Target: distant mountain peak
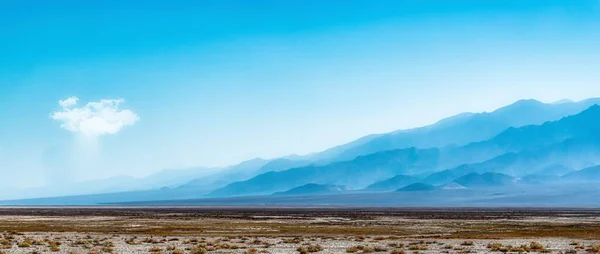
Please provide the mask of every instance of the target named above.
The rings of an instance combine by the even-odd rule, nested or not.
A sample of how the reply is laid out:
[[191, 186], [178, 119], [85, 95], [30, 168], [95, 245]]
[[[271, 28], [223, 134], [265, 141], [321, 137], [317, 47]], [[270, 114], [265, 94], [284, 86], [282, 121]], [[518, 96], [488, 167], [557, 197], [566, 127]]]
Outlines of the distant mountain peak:
[[518, 110], [522, 110], [526, 108], [535, 108], [546, 105], [546, 104], [537, 100], [533, 99], [522, 99], [513, 103], [495, 110], [495, 111], [491, 112], [496, 114], [510, 111]]
[[556, 101], [551, 103], [551, 104], [555, 104], [555, 105], [559, 104], [574, 103], [574, 101], [569, 99], [563, 99]]
[[517, 101], [512, 105], [524, 104], [528, 105], [537, 104], [544, 104], [544, 103], [539, 101], [535, 99], [522, 99]]
[[542, 105], [546, 104], [542, 102], [535, 99], [522, 99], [517, 101], [512, 104], [508, 105], [508, 107], [513, 106], [523, 106]]
[[421, 183], [415, 183], [404, 187], [397, 190], [395, 191], [399, 192], [403, 192], [422, 191], [429, 191], [434, 190], [437, 188], [434, 186], [429, 184]]

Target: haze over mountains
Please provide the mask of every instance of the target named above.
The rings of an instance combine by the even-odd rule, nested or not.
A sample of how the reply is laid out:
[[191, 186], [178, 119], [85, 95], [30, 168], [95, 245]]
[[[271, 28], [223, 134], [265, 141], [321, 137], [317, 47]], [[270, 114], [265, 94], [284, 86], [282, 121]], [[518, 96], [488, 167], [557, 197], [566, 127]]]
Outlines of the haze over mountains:
[[[457, 203], [438, 202], [442, 205], [504, 204], [511, 203], [525, 205], [532, 202], [529, 198], [558, 194], [539, 191], [546, 187], [564, 191], [562, 195], [573, 193], [597, 195], [600, 187], [594, 188], [592, 183], [600, 182], [600, 108], [600, 99], [595, 98], [578, 102], [562, 101], [555, 103], [543, 103], [533, 100], [522, 100], [489, 113], [463, 113], [424, 127], [367, 136], [322, 152], [304, 156], [292, 156], [271, 160], [256, 159], [222, 169], [193, 169], [181, 171], [167, 171], [142, 179], [129, 179], [121, 183], [115, 180], [92, 195], [7, 201], [3, 204], [88, 204], [130, 202], [155, 202], [161, 200], [181, 200], [201, 200], [197, 204], [228, 204], [248, 204], [263, 205], [266, 201], [281, 202], [280, 196], [293, 196], [288, 203], [308, 205], [328, 204], [327, 197], [339, 200], [333, 203], [349, 205], [374, 205], [366, 197], [377, 200], [383, 195], [406, 197], [406, 193], [425, 192], [457, 199]], [[381, 201], [381, 205], [402, 205], [402, 199], [393, 202]], [[317, 204], [316, 199], [296, 197], [319, 195]], [[65, 193], [60, 195], [95, 193], [91, 191], [80, 193]], [[415, 201], [407, 201], [406, 205], [420, 205]], [[571, 205], [577, 205], [578, 199], [573, 199]], [[346, 200], [351, 196], [357, 198]]]

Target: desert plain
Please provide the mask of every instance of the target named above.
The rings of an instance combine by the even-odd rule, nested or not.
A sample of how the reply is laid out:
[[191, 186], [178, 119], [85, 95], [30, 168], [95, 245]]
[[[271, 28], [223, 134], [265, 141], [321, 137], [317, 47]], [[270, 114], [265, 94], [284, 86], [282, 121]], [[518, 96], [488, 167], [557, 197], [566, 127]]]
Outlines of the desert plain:
[[542, 208], [432, 208], [270, 207], [99, 207], [0, 207], [0, 253], [152, 253], [157, 254], [206, 253], [428, 253], [600, 253], [600, 209]]

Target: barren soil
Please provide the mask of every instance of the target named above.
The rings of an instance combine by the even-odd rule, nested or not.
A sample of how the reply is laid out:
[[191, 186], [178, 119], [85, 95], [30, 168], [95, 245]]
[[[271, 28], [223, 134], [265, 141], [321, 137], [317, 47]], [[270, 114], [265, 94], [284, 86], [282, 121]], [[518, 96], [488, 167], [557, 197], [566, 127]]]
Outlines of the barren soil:
[[600, 253], [600, 210], [586, 209], [495, 208], [491, 209], [474, 208], [291, 208], [165, 207], [158, 208], [88, 207], [7, 208], [0, 208], [0, 253], [33, 253], [37, 252], [84, 253], [307, 253], [453, 253], [516, 253], [520, 252], [555, 253]]

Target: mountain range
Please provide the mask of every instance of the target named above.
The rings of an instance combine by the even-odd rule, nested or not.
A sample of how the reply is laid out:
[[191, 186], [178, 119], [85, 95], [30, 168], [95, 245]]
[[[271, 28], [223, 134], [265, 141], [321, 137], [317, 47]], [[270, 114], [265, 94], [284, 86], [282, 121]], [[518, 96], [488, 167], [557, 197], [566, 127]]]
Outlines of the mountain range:
[[400, 130], [384, 134], [370, 135], [349, 143], [308, 156], [314, 159], [330, 161], [348, 160], [361, 155], [370, 154], [381, 151], [413, 147], [425, 148], [438, 147], [443, 147], [451, 145], [465, 145], [472, 142], [487, 140], [510, 127], [516, 128], [528, 125], [538, 125], [548, 121], [554, 121], [566, 116], [576, 114], [596, 104], [600, 104], [600, 98], [591, 98], [580, 102], [544, 103], [534, 100], [521, 100], [491, 112], [475, 113], [462, 113], [439, 121], [431, 125], [407, 130]]
[[[524, 192], [533, 191], [533, 186], [554, 186], [564, 184], [577, 189], [576, 183], [593, 182], [600, 177], [600, 107], [600, 99], [594, 98], [577, 102], [543, 103], [533, 100], [522, 100], [491, 112], [477, 113], [462, 113], [439, 121], [431, 125], [418, 128], [365, 136], [352, 142], [317, 153], [303, 156], [288, 156], [271, 160], [255, 159], [225, 168], [179, 170], [164, 171], [144, 179], [129, 179], [123, 183], [107, 184], [114, 193], [102, 194], [104, 189], [93, 195], [30, 200], [5, 201], [6, 204], [34, 203], [61, 204], [61, 200], [70, 200], [69, 204], [131, 202], [159, 200], [208, 199], [248, 196], [373, 195], [383, 195], [390, 192], [429, 191], [454, 194], [482, 188], [523, 188]], [[128, 189], [118, 185], [135, 186]], [[477, 198], [477, 191], [469, 194]]]
[[410, 148], [391, 150], [358, 157], [349, 161], [332, 163], [324, 166], [313, 166], [290, 169], [278, 172], [271, 172], [257, 176], [246, 181], [236, 182], [211, 192], [210, 196], [236, 196], [242, 194], [252, 194], [259, 195], [287, 189], [307, 183], [337, 184], [362, 188], [366, 187], [371, 183], [400, 175], [417, 176], [428, 172], [433, 173], [425, 178], [424, 183], [437, 185], [446, 183], [466, 174], [491, 172], [506, 173], [518, 176], [528, 175], [550, 165], [560, 163], [575, 169], [600, 163], [599, 135], [600, 125], [600, 106], [594, 105], [576, 115], [565, 117], [559, 120], [537, 125], [530, 125], [517, 128], [510, 127], [488, 140], [470, 143], [463, 146], [444, 148]]

